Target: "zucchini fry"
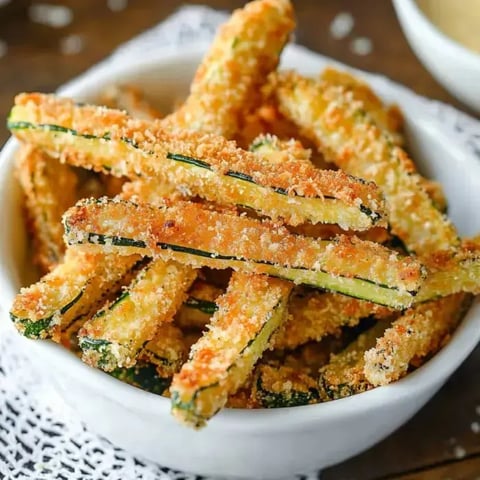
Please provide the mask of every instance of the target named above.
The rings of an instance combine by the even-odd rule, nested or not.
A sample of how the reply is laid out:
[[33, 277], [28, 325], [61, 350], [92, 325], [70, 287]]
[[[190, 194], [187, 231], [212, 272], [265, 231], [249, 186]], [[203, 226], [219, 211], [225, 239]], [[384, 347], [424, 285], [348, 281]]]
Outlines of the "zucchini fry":
[[448, 249], [459, 244], [458, 236], [452, 224], [440, 211], [433, 207], [432, 202], [424, 188], [423, 179], [415, 170], [413, 162], [403, 150], [395, 144], [388, 132], [378, 127], [360, 100], [352, 103], [352, 96], [343, 86], [332, 86], [326, 83], [303, 77], [292, 72], [286, 72], [278, 75], [277, 98], [282, 112], [300, 126], [305, 134], [314, 141], [327, 158], [335, 163], [346, 172], [374, 182], [382, 189], [386, 199], [392, 233], [400, 238], [410, 251], [420, 254], [424, 252]]
[[[291, 234], [283, 227], [230, 213], [221, 213], [210, 210], [204, 205], [186, 202], [177, 202], [174, 206], [159, 208], [116, 200], [103, 199], [82, 201], [68, 211], [64, 217], [67, 244], [80, 245], [87, 250], [111, 252], [126, 254], [138, 253], [149, 256], [157, 256], [165, 260], [172, 259], [195, 267], [228, 268], [247, 272], [265, 274], [346, 294], [395, 308], [404, 308], [411, 304], [423, 280], [423, 269], [414, 257], [403, 257], [380, 245], [359, 240], [354, 237], [339, 236], [333, 241], [320, 241]], [[201, 232], [196, 225], [203, 225]]]
[[188, 349], [182, 331], [177, 327], [171, 323], [165, 323], [160, 325], [156, 330], [155, 336], [145, 346], [139, 356], [139, 361], [147, 362], [155, 365], [159, 376], [163, 378], [171, 378], [173, 374], [179, 371], [182, 364], [187, 358]]
[[129, 368], [116, 368], [109, 374], [121, 381], [154, 394], [163, 395], [168, 388], [171, 382], [171, 377], [163, 377], [159, 374], [155, 365], [144, 361], [139, 361], [137, 364]]
[[122, 368], [118, 367], [108, 373], [116, 378], [129, 384], [158, 395], [164, 395], [170, 385], [173, 374], [178, 371], [187, 354], [187, 345], [182, 333], [178, 328], [171, 324], [165, 324], [160, 326], [157, 330], [154, 338], [146, 344], [139, 356], [139, 358], [135, 365], [127, 368]]
[[77, 176], [70, 166], [61, 164], [55, 159], [48, 158], [47, 154], [29, 145], [22, 145], [18, 153], [15, 166], [16, 174], [25, 195], [25, 207], [28, 227], [33, 237], [34, 249], [34, 262], [45, 274], [62, 261], [65, 251], [65, 245], [63, 241], [63, 229], [61, 223], [61, 215], [78, 200], [77, 193]]
[[[146, 99], [142, 91], [138, 88], [131, 85], [111, 85], [104, 91], [99, 100], [101, 104], [108, 107], [126, 111], [130, 115], [136, 118], [146, 120], [150, 120], [158, 119], [162, 117], [161, 113], [154, 108]], [[105, 186], [107, 196], [114, 197], [120, 193], [125, 182], [125, 178], [120, 178], [105, 174], [100, 174], [101, 181]]]
[[311, 151], [303, 147], [300, 141], [294, 139], [286, 140], [280, 140], [277, 136], [269, 134], [262, 134], [255, 138], [249, 147], [249, 150], [256, 153], [265, 159], [272, 163], [280, 164], [292, 157], [300, 161], [303, 160], [310, 163]]
[[299, 406], [320, 402], [320, 396], [317, 382], [309, 375], [297, 369], [285, 366], [276, 366], [265, 364], [257, 367], [255, 372], [252, 391], [251, 395], [255, 404], [263, 408], [277, 408]]
[[161, 113], [152, 106], [146, 99], [143, 92], [135, 86], [129, 85], [112, 85], [103, 92], [100, 98], [100, 103], [108, 107], [126, 111], [127, 112], [134, 117], [145, 120], [151, 120], [158, 119], [162, 117]]
[[197, 280], [188, 294], [187, 300], [185, 301], [175, 317], [175, 323], [182, 328], [187, 328], [204, 329], [211, 317], [218, 309], [216, 302], [217, 298], [223, 293], [222, 289], [216, 287], [200, 280]]
[[[345, 89], [345, 94], [351, 96], [351, 102], [360, 102], [365, 110], [378, 127], [389, 135], [391, 140], [401, 148], [405, 143], [402, 133], [403, 117], [398, 107], [392, 106], [387, 108], [366, 83], [345, 71], [341, 71], [331, 68], [327, 68], [322, 73], [320, 78], [325, 83], [333, 87], [343, 86]], [[422, 177], [420, 180], [423, 187], [437, 209], [442, 212], [446, 212], [447, 203], [441, 185], [437, 182]]]
[[244, 115], [260, 103], [260, 89], [265, 82], [269, 73], [276, 69], [280, 54], [295, 25], [292, 6], [289, 0], [259, 0], [248, 3], [244, 8], [235, 11], [228, 21], [220, 28], [208, 52], [197, 71], [191, 86], [189, 97], [184, 104], [165, 121], [172, 121], [174, 128], [185, 128], [197, 131], [216, 134], [231, 138], [239, 131]]
[[106, 371], [111, 371], [117, 367], [130, 367], [134, 365], [140, 352], [147, 341], [153, 339], [159, 325], [172, 321], [176, 312], [186, 297], [186, 292], [196, 275], [196, 271], [171, 262], [166, 262], [153, 260], [149, 265], [142, 270], [132, 284], [111, 304], [102, 309], [90, 320], [85, 323], [79, 334], [79, 345], [83, 352], [83, 360], [90, 365], [101, 368]]
[[423, 186], [426, 192], [427, 193], [436, 209], [445, 214], [448, 209], [448, 204], [442, 185], [438, 182], [427, 178], [423, 178]]
[[56, 341], [60, 340], [61, 331], [69, 328], [73, 322], [84, 316], [94, 312], [104, 298], [105, 293], [117, 287], [122, 278], [130, 271], [135, 268], [140, 257], [136, 256], [129, 256], [119, 257], [115, 255], [98, 255], [73, 249], [67, 249], [64, 261], [39, 281], [29, 287], [21, 289], [14, 301], [10, 312], [10, 316], [19, 332], [30, 338], [52, 338]]
[[442, 344], [443, 340], [456, 325], [471, 302], [471, 298], [462, 294], [456, 294], [417, 306], [400, 317], [392, 325], [365, 354], [364, 363], [365, 378], [374, 386], [385, 385], [398, 379], [406, 374], [413, 357], [422, 358], [437, 350]]
[[272, 339], [272, 346], [277, 349], [293, 349], [312, 340], [319, 341], [327, 335], [336, 335], [340, 333], [342, 327], [352, 327], [358, 324], [362, 318], [373, 316], [379, 319], [389, 318], [393, 314], [390, 309], [342, 295], [328, 293], [310, 292], [306, 295], [293, 295], [289, 304], [289, 316]]
[[402, 134], [403, 122], [403, 118], [399, 109], [392, 106], [385, 107], [379, 97], [372, 90], [367, 83], [345, 71], [339, 70], [332, 67], [327, 67], [320, 75], [321, 81], [331, 86], [342, 86], [351, 94], [353, 102], [361, 102], [368, 113], [379, 128], [388, 132], [395, 143], [400, 146], [404, 144], [405, 141]]
[[367, 379], [364, 372], [365, 359], [364, 358], [365, 351], [374, 346], [378, 338], [382, 336], [388, 326], [388, 322], [379, 322], [361, 335], [343, 350], [337, 354], [331, 355], [329, 363], [320, 369], [319, 374], [319, 379], [320, 395], [323, 401], [335, 400], [366, 391], [374, 387]]
[[208, 331], [202, 337], [192, 348], [189, 359], [182, 367], [179, 373], [174, 376], [170, 390], [172, 402], [172, 413], [180, 420], [190, 426], [199, 428], [225, 405], [229, 395], [235, 392], [246, 380], [257, 360], [268, 346], [271, 336], [283, 320], [286, 312], [286, 301], [291, 287], [289, 283], [264, 277], [234, 273], [225, 294], [218, 301], [219, 309], [214, 315]]
[[346, 229], [369, 229], [372, 225], [385, 226], [383, 198], [374, 184], [350, 176], [340, 171], [318, 170], [307, 162], [291, 158], [279, 165], [251, 152], [240, 149], [234, 143], [217, 136], [187, 131], [174, 131], [164, 128], [161, 122], [148, 122], [132, 119], [123, 112], [85, 105], [79, 106], [69, 100], [43, 94], [23, 94], [16, 97], [16, 104], [11, 113], [8, 125], [14, 135], [22, 140], [31, 142], [77, 166], [131, 178], [139, 176], [163, 178], [173, 184], [186, 186], [192, 194], [223, 204], [244, 205], [272, 218], [279, 219], [294, 225], [306, 222], [317, 223], [337, 223]]
[[480, 294], [480, 242], [477, 238], [472, 240], [464, 240], [459, 248], [453, 251], [439, 251], [423, 257], [422, 260], [427, 269], [427, 276], [424, 283], [419, 292], [416, 301], [420, 302], [450, 295], [461, 291], [476, 294]]

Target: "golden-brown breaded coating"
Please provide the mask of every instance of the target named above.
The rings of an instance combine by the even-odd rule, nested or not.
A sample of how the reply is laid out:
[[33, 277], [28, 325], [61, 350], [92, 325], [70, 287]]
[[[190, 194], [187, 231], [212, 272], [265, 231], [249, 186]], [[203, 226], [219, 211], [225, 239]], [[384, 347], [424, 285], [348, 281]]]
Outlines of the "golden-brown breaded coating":
[[[18, 138], [34, 142], [44, 148], [62, 155], [65, 160], [82, 167], [135, 178], [139, 175], [146, 176], [164, 177], [171, 183], [188, 186], [192, 192], [210, 200], [229, 203], [243, 203], [239, 199], [246, 188], [246, 182], [239, 180], [247, 179], [249, 184], [261, 186], [263, 198], [257, 203], [260, 209], [273, 196], [264, 213], [272, 217], [283, 216], [286, 221], [294, 224], [303, 223], [311, 212], [302, 215], [302, 209], [289, 216], [287, 211], [278, 212], [278, 204], [286, 195], [291, 203], [296, 199], [304, 203], [311, 200], [317, 203], [333, 199], [341, 203], [345, 209], [352, 208], [365, 215], [366, 229], [374, 223], [381, 226], [385, 223], [383, 197], [373, 183], [354, 178], [340, 171], [320, 170], [291, 156], [280, 165], [237, 147], [235, 143], [216, 136], [187, 131], [170, 131], [164, 128], [160, 122], [147, 122], [133, 119], [123, 112], [91, 106], [77, 106], [70, 100], [42, 94], [23, 94], [16, 97], [16, 106], [12, 111], [9, 126]], [[71, 129], [61, 133], [51, 134], [52, 127], [41, 127], [41, 125], [55, 125], [62, 129]], [[92, 137], [100, 138], [107, 137], [92, 144]], [[31, 128], [26, 128], [23, 122], [31, 123]], [[192, 162], [201, 168], [191, 168]]]
[[235, 11], [228, 21], [221, 26], [206, 56], [198, 69], [192, 82], [188, 99], [167, 121], [171, 121], [174, 128], [183, 128], [210, 133], [215, 133], [230, 138], [238, 132], [244, 115], [260, 103], [260, 90], [267, 77], [277, 66], [280, 54], [295, 25], [292, 6], [289, 0], [257, 0], [246, 4], [244, 8]]

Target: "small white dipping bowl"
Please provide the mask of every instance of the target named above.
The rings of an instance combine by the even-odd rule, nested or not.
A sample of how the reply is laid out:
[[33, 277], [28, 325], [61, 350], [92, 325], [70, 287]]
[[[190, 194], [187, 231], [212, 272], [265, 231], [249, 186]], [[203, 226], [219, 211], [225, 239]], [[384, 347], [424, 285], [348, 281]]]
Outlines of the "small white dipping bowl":
[[394, 5], [399, 21], [411, 47], [427, 69], [451, 94], [470, 107], [480, 113], [480, 55], [462, 45], [449, 37], [437, 28], [422, 11], [414, 0], [393, 0]]
[[[118, 445], [137, 455], [176, 469], [206, 475], [248, 478], [285, 478], [297, 473], [309, 472], [337, 463], [366, 449], [388, 435], [404, 423], [430, 399], [473, 349], [480, 337], [480, 305], [478, 301], [471, 309], [447, 346], [423, 367], [396, 383], [348, 398], [323, 404], [271, 410], [240, 410], [226, 409], [213, 418], [204, 430], [193, 431], [177, 423], [171, 416], [169, 399], [151, 394], [123, 383], [98, 370], [89, 367], [62, 347], [48, 341], [21, 341], [26, 353], [47, 373], [62, 395], [89, 427]], [[460, 144], [438, 131], [431, 116], [423, 109], [412, 104], [405, 112], [410, 148], [424, 173], [443, 182], [449, 200], [451, 215], [463, 235], [471, 235], [480, 231], [480, 163]], [[61, 94], [83, 101], [93, 101], [104, 86], [117, 82], [129, 82], [139, 85], [152, 95], [166, 111], [176, 99], [185, 95], [192, 76], [202, 56], [203, 49], [178, 54], [160, 54], [155, 58], [133, 60], [126, 65], [104, 68], [69, 85]], [[4, 312], [9, 310], [13, 297], [31, 272], [26, 250], [26, 238], [21, 211], [19, 187], [13, 178], [13, 160], [17, 142], [10, 139], [0, 156], [0, 298]], [[325, 65], [325, 59], [297, 46], [289, 46], [283, 56], [284, 66], [297, 69], [304, 74], [317, 74]], [[402, 88], [380, 81], [382, 98], [405, 105], [409, 97]]]

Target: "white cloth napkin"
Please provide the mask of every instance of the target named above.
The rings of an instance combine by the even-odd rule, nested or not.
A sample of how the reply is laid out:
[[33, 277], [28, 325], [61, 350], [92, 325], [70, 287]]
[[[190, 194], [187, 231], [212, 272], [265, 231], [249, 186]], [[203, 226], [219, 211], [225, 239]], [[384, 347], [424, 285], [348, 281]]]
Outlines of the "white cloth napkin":
[[[62, 400], [50, 384], [27, 358], [22, 355], [17, 336], [1, 326], [5, 322], [0, 322], [0, 479], [50, 480], [55, 479], [81, 480], [88, 479], [129, 480], [188, 480], [196, 478], [134, 457], [91, 432], [82, 424], [76, 415]], [[133, 57], [142, 56], [147, 57], [160, 49], [171, 51], [186, 48], [190, 45], [210, 42], [218, 25], [225, 19], [227, 14], [199, 6], [188, 6], [182, 8], [162, 23], [121, 46], [108, 58], [82, 75], [93, 75], [100, 69], [107, 68], [115, 62], [127, 62]], [[472, 152], [480, 158], [480, 123], [449, 106], [420, 97], [403, 88], [402, 94], [409, 102], [420, 103], [431, 111], [433, 121], [459, 139]], [[379, 76], [368, 76], [373, 87], [389, 80]], [[316, 473], [311, 478], [318, 478]], [[301, 476], [306, 480], [310, 477]]]

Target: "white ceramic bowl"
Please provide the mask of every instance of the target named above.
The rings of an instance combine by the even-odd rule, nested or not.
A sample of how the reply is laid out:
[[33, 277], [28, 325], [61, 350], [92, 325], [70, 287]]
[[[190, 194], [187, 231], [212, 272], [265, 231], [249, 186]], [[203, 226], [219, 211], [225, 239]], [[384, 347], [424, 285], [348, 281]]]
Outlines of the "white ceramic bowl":
[[466, 104], [480, 113], [480, 54], [466, 48], [440, 31], [423, 13], [414, 0], [393, 0], [394, 5], [398, 18], [411, 47], [424, 65], [436, 79], [440, 83], [453, 95]]
[[[171, 417], [169, 400], [131, 387], [87, 366], [66, 350], [50, 342], [22, 340], [22, 345], [44, 372], [48, 373], [65, 400], [91, 428], [120, 446], [135, 454], [177, 469], [208, 475], [232, 476], [246, 478], [274, 478], [291, 477], [294, 473], [309, 472], [339, 462], [364, 450], [385, 437], [405, 422], [425, 404], [474, 348], [480, 336], [480, 305], [477, 301], [445, 348], [423, 367], [397, 383], [352, 397], [324, 404], [272, 410], [224, 410], [213, 419], [205, 429], [197, 432], [180, 425]], [[467, 153], [462, 145], [438, 131], [431, 116], [414, 102], [405, 111], [411, 149], [424, 171], [444, 183], [452, 215], [462, 234], [472, 234], [480, 231], [480, 163]], [[185, 94], [192, 75], [202, 56], [201, 50], [180, 54], [160, 54], [154, 59], [140, 59], [127, 65], [101, 69], [69, 85], [62, 93], [83, 101], [93, 99], [104, 86], [120, 80], [137, 84], [153, 94], [167, 108], [179, 94]], [[0, 155], [0, 287], [2, 307], [7, 311], [15, 294], [31, 269], [26, 258], [25, 235], [20, 209], [20, 191], [12, 176], [13, 153], [17, 147], [15, 140], [10, 140]], [[325, 60], [299, 47], [290, 46], [284, 54], [284, 64], [307, 74], [315, 73], [325, 66]], [[380, 81], [383, 98], [407, 103], [409, 97], [402, 88]]]

